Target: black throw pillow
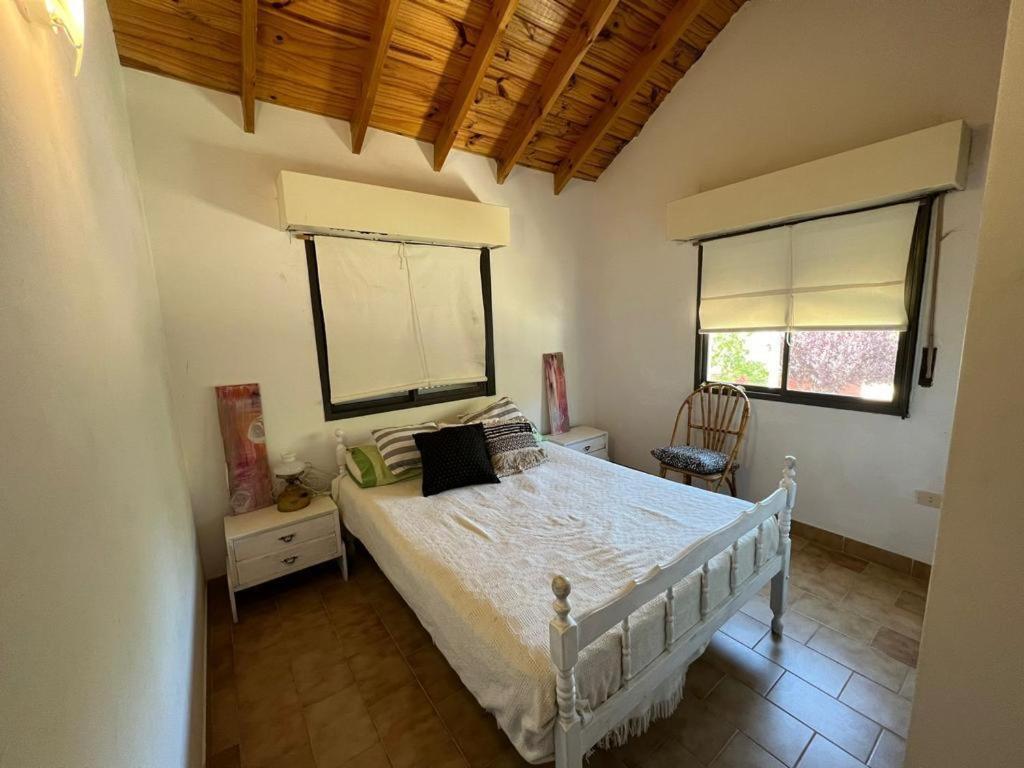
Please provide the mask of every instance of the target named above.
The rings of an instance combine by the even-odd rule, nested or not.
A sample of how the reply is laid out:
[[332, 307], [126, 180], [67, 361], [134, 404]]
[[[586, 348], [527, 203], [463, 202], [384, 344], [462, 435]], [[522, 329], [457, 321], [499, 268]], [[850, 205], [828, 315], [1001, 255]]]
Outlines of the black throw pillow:
[[414, 435], [415, 443], [422, 456], [422, 494], [426, 497], [452, 489], [473, 485], [500, 483], [492, 465], [482, 424], [475, 423], [470, 425], [443, 428], [435, 432], [423, 432]]

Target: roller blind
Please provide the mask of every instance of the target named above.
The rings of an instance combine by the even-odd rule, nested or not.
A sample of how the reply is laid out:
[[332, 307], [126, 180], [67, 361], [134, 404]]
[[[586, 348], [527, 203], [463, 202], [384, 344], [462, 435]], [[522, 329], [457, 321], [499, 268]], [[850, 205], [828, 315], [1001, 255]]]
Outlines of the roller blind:
[[479, 251], [462, 248], [435, 246], [405, 246], [412, 287], [412, 296], [424, 363], [426, 386], [430, 387], [486, 381], [485, 326]]
[[341, 403], [422, 388], [486, 381], [484, 314], [478, 251], [440, 246], [419, 246], [319, 236], [315, 239], [332, 403]]
[[905, 300], [907, 269], [919, 203], [915, 202], [826, 218], [706, 242], [702, 247], [701, 300], [699, 310], [701, 331], [906, 329], [908, 322]]

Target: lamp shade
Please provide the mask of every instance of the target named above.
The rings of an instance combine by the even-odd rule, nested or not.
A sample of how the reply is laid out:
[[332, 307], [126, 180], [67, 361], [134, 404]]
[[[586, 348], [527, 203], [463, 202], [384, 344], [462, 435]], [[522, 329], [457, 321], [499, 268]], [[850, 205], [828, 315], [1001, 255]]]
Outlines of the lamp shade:
[[296, 454], [292, 452], [286, 452], [281, 455], [281, 462], [274, 466], [274, 475], [281, 478], [294, 478], [306, 471], [306, 464], [296, 458]]

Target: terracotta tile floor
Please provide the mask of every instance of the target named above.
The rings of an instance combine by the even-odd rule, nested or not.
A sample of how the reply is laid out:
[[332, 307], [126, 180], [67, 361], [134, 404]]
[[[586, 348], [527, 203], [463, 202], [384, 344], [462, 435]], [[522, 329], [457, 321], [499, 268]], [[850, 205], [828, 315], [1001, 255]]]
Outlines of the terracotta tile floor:
[[[209, 584], [208, 767], [213, 768], [408, 768], [420, 767], [503, 768], [526, 765], [450, 668], [414, 615], [363, 551], [353, 557], [351, 581], [343, 583], [334, 565], [325, 565], [239, 594], [240, 624], [232, 625], [223, 578]], [[790, 607], [782, 640], [774, 640], [767, 629], [771, 616], [764, 592], [725, 625], [687, 675], [687, 695], [677, 712], [622, 748], [596, 753], [587, 764], [593, 768], [714, 768], [774, 766], [888, 768], [902, 763], [927, 584], [907, 576], [794, 538]]]

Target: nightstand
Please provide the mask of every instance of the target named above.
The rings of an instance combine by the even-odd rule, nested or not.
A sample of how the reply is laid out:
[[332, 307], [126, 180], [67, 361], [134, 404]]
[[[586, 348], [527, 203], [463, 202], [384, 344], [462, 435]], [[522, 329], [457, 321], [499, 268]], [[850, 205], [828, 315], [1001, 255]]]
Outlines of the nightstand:
[[609, 442], [609, 436], [607, 431], [587, 426], [577, 426], [572, 428], [567, 432], [556, 435], [548, 435], [544, 436], [546, 440], [600, 459], [609, 460], [608, 446]]
[[338, 509], [329, 496], [318, 496], [306, 508], [288, 513], [279, 512], [274, 505], [248, 513], [223, 518], [227, 552], [227, 577], [233, 620], [238, 621], [235, 593], [242, 590], [331, 559], [337, 560], [344, 579], [347, 580], [347, 559], [340, 527]]

